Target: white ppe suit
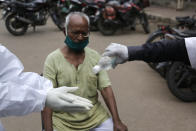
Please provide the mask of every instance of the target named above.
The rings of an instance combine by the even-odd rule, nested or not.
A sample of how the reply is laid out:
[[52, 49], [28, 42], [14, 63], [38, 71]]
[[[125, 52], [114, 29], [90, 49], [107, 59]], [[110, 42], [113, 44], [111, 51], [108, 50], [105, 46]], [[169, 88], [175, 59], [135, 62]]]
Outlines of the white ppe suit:
[[[4, 46], [0, 45], [0, 96], [0, 117], [11, 116], [18, 116], [25, 115], [32, 112], [40, 112], [45, 107], [45, 103], [47, 92], [47, 90], [52, 88], [53, 86], [51, 82], [43, 77], [35, 73], [31, 72], [22, 73], [22, 72], [24, 68], [22, 64], [19, 59], [6, 48]], [[2, 125], [0, 123], [0, 131], [4, 130], [3, 129]]]
[[[80, 97], [70, 93], [78, 89], [78, 87], [65, 87], [53, 88], [52, 82], [36, 73], [30, 72], [23, 72], [24, 67], [18, 58], [6, 48], [0, 44], [0, 117], [13, 116], [20, 116], [28, 114], [34, 112], [41, 112], [45, 106], [58, 111], [73, 112], [77, 112], [90, 110], [91, 107], [93, 107], [92, 102], [87, 99]], [[4, 131], [3, 127], [0, 122], [0, 131]]]

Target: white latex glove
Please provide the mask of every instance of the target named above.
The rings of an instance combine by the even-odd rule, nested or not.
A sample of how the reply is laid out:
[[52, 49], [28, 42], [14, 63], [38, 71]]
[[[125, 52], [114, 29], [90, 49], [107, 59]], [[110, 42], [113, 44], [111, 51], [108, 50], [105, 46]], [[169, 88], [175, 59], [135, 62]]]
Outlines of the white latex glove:
[[103, 56], [115, 57], [115, 61], [113, 63], [113, 67], [118, 66], [116, 65], [121, 64], [127, 61], [128, 59], [128, 50], [127, 46], [115, 43], [111, 43], [105, 50], [103, 54]]
[[81, 112], [90, 110], [91, 107], [93, 107], [92, 103], [88, 99], [77, 96], [73, 94], [67, 92], [72, 92], [78, 89], [78, 87], [69, 87], [63, 86], [65, 87], [54, 88], [50, 89], [47, 93], [46, 101], [45, 105], [50, 108], [56, 111], [73, 112]]

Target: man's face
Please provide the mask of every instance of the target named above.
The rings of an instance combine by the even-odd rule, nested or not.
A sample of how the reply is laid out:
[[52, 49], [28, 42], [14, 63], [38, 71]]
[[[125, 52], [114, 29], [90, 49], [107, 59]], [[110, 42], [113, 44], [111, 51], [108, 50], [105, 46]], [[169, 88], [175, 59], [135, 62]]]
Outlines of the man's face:
[[78, 15], [74, 15], [70, 17], [70, 20], [67, 31], [68, 35], [73, 42], [77, 43], [82, 42], [88, 38], [89, 36], [89, 32], [88, 23], [85, 18], [82, 17]]

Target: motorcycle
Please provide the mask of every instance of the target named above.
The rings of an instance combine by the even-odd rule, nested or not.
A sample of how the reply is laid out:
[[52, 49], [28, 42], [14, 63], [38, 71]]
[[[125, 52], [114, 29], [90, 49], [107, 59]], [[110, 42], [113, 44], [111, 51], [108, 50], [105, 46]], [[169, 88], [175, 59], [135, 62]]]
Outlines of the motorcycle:
[[177, 25], [175, 26], [179, 29], [185, 29], [192, 30], [196, 30], [196, 22], [195, 15], [191, 16], [193, 17], [188, 16], [182, 17], [176, 17]]
[[65, 0], [58, 0], [56, 4], [56, 9], [55, 7], [53, 11], [54, 11], [53, 15], [54, 13], [53, 17], [51, 17], [54, 23], [58, 23], [56, 24], [58, 28], [62, 31], [63, 31], [65, 23], [65, 18], [69, 12], [70, 1], [68, 0], [69, 1]]
[[4, 7], [3, 4], [5, 0], [0, 0], [0, 9], [2, 9]]
[[97, 26], [97, 22], [99, 18], [100, 10], [104, 5], [106, 1], [104, 0], [95, 0], [97, 1], [91, 0], [70, 0], [69, 12], [68, 13], [75, 11], [80, 11], [84, 13], [89, 16], [90, 22], [90, 30], [92, 31], [96, 31], [98, 30]]
[[[151, 43], [157, 41], [168, 39], [181, 39], [187, 37], [194, 37], [196, 36], [196, 32], [190, 31], [189, 30], [185, 31], [182, 32], [182, 31], [175, 28], [173, 28], [168, 25], [158, 25], [158, 29], [150, 35], [146, 41], [146, 44]], [[166, 74], [171, 65], [171, 62], [163, 62], [157, 63], [151, 62], [147, 64], [153, 69], [157, 71], [161, 76], [165, 78], [166, 76]]]
[[89, 16], [90, 22], [90, 30], [92, 31], [96, 31], [98, 30], [97, 23], [99, 19], [101, 10], [104, 6], [106, 2], [105, 0], [97, 0], [92, 3], [86, 6], [82, 9], [82, 13], [83, 12]]
[[150, 5], [146, 4], [145, 4], [140, 1], [138, 3], [134, 3], [133, 0], [125, 1], [127, 2], [121, 3], [120, 1], [112, 0], [114, 1], [109, 1], [102, 10], [100, 19], [98, 21], [98, 27], [100, 31], [103, 35], [112, 35], [116, 32], [118, 28], [127, 28], [127, 27], [133, 30], [135, 30], [135, 27], [136, 19], [139, 19], [140, 23], [142, 26], [146, 34], [150, 32], [148, 20], [147, 16], [143, 9], [148, 6]]
[[[6, 6], [7, 8], [7, 1], [9, 0], [0, 0], [0, 10], [3, 10]], [[1, 13], [2, 13], [2, 12], [1, 11]], [[2, 19], [2, 18], [1, 17], [1, 19]]]
[[[150, 66], [161, 74], [161, 76], [165, 77], [167, 81], [168, 87], [172, 94], [181, 100], [185, 102], [189, 102], [196, 101], [196, 71], [189, 66], [184, 63], [180, 62], [168, 61], [164, 62], [156, 63], [148, 63]], [[173, 28], [169, 27], [171, 26], [158, 25], [159, 29], [150, 35], [150, 36], [146, 42], [146, 44], [153, 42], [167, 39], [182, 39], [186, 37], [194, 37], [196, 36], [196, 32], [183, 32], [177, 29]]]
[[7, 29], [12, 35], [19, 36], [25, 34], [30, 24], [34, 29], [35, 32], [35, 27], [38, 26], [46, 25], [47, 20], [50, 15], [54, 23], [58, 26], [60, 25], [60, 22], [55, 11], [56, 6], [57, 7], [55, 2], [47, 1], [43, 2], [45, 1], [39, 2], [41, 1], [26, 2], [22, 2], [14, 0], [10, 1], [5, 1], [5, 5], [3, 9], [2, 18], [5, 19], [5, 24]]
[[195, 70], [189, 66], [181, 62], [173, 62], [170, 68], [167, 73], [166, 79], [167, 81], [168, 87], [172, 93], [174, 95], [181, 100], [185, 102], [191, 102], [196, 101], [196, 70]]

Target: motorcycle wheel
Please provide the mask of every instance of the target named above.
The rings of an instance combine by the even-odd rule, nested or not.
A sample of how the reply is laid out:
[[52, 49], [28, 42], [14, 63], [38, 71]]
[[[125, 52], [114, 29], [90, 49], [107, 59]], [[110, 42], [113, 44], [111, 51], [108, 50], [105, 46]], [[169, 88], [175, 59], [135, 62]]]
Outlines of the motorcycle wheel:
[[98, 31], [97, 22], [98, 21], [94, 19], [96, 19], [96, 15], [95, 17], [97, 10], [97, 9], [90, 6], [86, 7], [88, 8], [83, 8], [85, 9], [81, 11], [84, 13], [89, 17], [90, 21], [90, 31]]
[[[164, 35], [161, 31], [157, 31], [159, 32], [156, 32], [150, 35], [146, 42], [146, 44], [149, 44], [153, 42], [159, 41], [163, 39], [164, 39]], [[148, 65], [153, 69], [159, 73], [162, 77], [166, 77], [166, 75], [168, 68], [166, 67], [161, 68], [157, 68], [159, 65], [159, 63], [155, 62], [149, 62]]]
[[50, 15], [53, 22], [58, 28], [59, 30], [63, 31], [65, 22], [65, 18], [67, 14], [63, 13], [58, 13], [58, 11], [56, 11], [50, 14]]
[[90, 31], [98, 31], [99, 30], [97, 26], [91, 24], [90, 27]]
[[20, 21], [16, 18], [16, 14], [12, 14], [8, 15], [8, 16], [5, 21], [5, 24], [8, 31], [12, 34], [16, 36], [20, 36], [25, 34], [28, 28], [28, 24], [24, 23], [25, 22]]
[[[54, 23], [58, 28], [59, 30], [63, 31], [65, 22], [66, 21], [60, 18], [58, 18], [59, 20], [58, 24], [57, 21], [56, 23], [53, 17], [51, 17]], [[64, 18], [65, 18], [65, 17], [64, 16]]]
[[185, 102], [191, 102], [196, 101], [196, 75], [192, 70], [191, 72], [189, 67], [183, 63], [179, 62], [174, 62], [167, 74], [166, 78], [167, 80], [168, 86], [172, 94], [181, 100]]
[[101, 17], [98, 21], [98, 26], [97, 24], [98, 28], [102, 34], [107, 36], [112, 35], [116, 32], [117, 29], [115, 25], [114, 27], [114, 24], [110, 22], [104, 22], [106, 21], [102, 18]]
[[144, 30], [146, 34], [150, 33], [150, 31], [148, 19], [146, 14], [144, 13], [142, 13], [140, 17], [140, 23], [141, 23]]

